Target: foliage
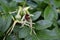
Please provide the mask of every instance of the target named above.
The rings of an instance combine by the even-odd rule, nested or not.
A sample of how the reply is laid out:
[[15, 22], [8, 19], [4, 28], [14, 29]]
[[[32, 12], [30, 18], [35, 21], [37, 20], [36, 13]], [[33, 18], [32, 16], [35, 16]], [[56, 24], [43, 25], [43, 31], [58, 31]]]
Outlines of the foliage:
[[60, 0], [0, 0], [0, 40], [60, 40]]

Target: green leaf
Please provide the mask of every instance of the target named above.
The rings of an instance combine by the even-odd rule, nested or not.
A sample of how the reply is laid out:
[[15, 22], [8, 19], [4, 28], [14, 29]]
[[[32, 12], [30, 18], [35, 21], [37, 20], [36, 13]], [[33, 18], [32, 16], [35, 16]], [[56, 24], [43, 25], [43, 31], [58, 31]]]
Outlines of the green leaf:
[[38, 11], [34, 13], [33, 12], [32, 20], [35, 21], [36, 20], [40, 17], [41, 13], [42, 12]]
[[45, 29], [45, 30], [38, 31], [37, 34], [38, 37], [43, 40], [48, 40], [59, 39], [57, 30], [56, 29], [56, 28], [52, 30]]
[[4, 16], [0, 16], [0, 31], [4, 32], [8, 29], [10, 25], [12, 20], [10, 15], [2, 15]]
[[20, 2], [24, 2], [24, 0], [14, 0], [12, 1]]
[[29, 35], [24, 39], [27, 40], [41, 40], [35, 35]]
[[48, 5], [50, 2], [50, 0], [34, 0], [35, 2], [39, 4], [41, 2], [47, 3]]
[[12, 35], [7, 36], [6, 40], [21, 40], [16, 37], [18, 36], [16, 36], [12, 34]]
[[4, 34], [4, 33], [0, 31], [0, 36], [1, 38]]
[[37, 4], [31, 1], [28, 1], [27, 4], [29, 6], [33, 9], [37, 7]]
[[60, 7], [60, 0], [54, 0], [54, 4], [57, 8]]
[[[45, 0], [32, 0], [38, 4], [42, 2]], [[38, 6], [39, 6], [40, 5], [38, 5]]]
[[30, 32], [30, 29], [27, 27], [22, 28], [19, 32], [19, 38], [24, 38], [28, 36]]
[[2, 8], [4, 13], [9, 13], [10, 9], [7, 3], [2, 0], [0, 0], [0, 4]]
[[2, 10], [1, 5], [0, 7], [0, 13]]
[[57, 22], [60, 26], [60, 20], [59, 20]]
[[15, 33], [19, 33], [20, 29], [20, 25], [15, 25], [13, 32]]
[[38, 21], [35, 25], [35, 28], [38, 30], [47, 29], [45, 28], [51, 27], [52, 23], [51, 21], [47, 20], [42, 20]]
[[46, 30], [40, 30], [42, 31], [38, 31], [37, 34], [38, 37], [43, 40], [44, 39], [49, 39], [50, 37], [51, 36], [47, 35]]
[[44, 12], [44, 19], [47, 20], [52, 20], [52, 21], [57, 19], [58, 17], [57, 13], [54, 11], [52, 7], [48, 6], [47, 7]]
[[13, 1], [9, 3], [10, 10], [12, 11], [16, 10], [17, 6], [17, 2]]
[[50, 0], [44, 0], [44, 2], [49, 4], [50, 2]]
[[58, 28], [58, 33], [60, 39], [60, 28]]

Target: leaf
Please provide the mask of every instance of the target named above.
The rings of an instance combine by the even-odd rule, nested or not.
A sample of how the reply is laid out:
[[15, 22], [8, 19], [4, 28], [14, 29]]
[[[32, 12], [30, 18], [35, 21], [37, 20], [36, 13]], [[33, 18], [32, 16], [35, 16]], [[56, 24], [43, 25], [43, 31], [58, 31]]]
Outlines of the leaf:
[[46, 34], [46, 30], [40, 30], [42, 31], [38, 31], [37, 34], [38, 37], [43, 40], [44, 39], [49, 39], [50, 37], [50, 36]]
[[15, 25], [14, 29], [13, 30], [14, 33], [19, 33], [20, 29], [20, 25]]
[[0, 15], [0, 31], [4, 32], [8, 29], [10, 25], [12, 20], [10, 15], [6, 15], [8, 16], [4, 15], [1, 17]]
[[49, 4], [50, 2], [50, 0], [44, 0], [44, 2]]
[[49, 6], [45, 9], [44, 14], [44, 19], [47, 20], [51, 20], [52, 21], [57, 19], [58, 17], [57, 13]]
[[41, 40], [35, 35], [29, 35], [24, 39], [27, 40]]
[[36, 20], [40, 17], [41, 13], [42, 12], [38, 11], [34, 13], [33, 12], [32, 20], [35, 21]]
[[24, 2], [24, 0], [14, 0], [12, 1], [20, 2]]
[[58, 28], [58, 35], [60, 38], [60, 28]]
[[28, 36], [30, 32], [30, 31], [28, 27], [26, 27], [22, 28], [19, 32], [19, 38], [24, 38]]
[[9, 13], [10, 9], [7, 3], [2, 0], [0, 0], [0, 3], [4, 13]]
[[6, 40], [21, 40], [16, 37], [18, 36], [16, 36], [12, 34], [12, 35], [7, 36]]
[[[38, 4], [42, 2], [45, 0], [32, 0]], [[38, 5], [38, 6], [39, 6], [40, 5]]]
[[51, 27], [52, 23], [51, 21], [47, 20], [42, 20], [38, 21], [35, 25], [35, 29], [40, 30], [47, 29], [45, 28]]
[[60, 0], [54, 0], [54, 4], [57, 8], [60, 7]]
[[59, 20], [57, 22], [60, 26], [60, 20]]
[[12, 11], [16, 10], [17, 6], [17, 2], [13, 1], [9, 3], [10, 10]]
[[2, 10], [1, 5], [0, 7], [0, 13]]
[[29, 6], [33, 9], [37, 7], [37, 4], [31, 1], [28, 1], [27, 4]]
[[59, 39], [57, 30], [56, 29], [56, 28], [52, 30], [44, 29], [46, 30], [42, 30], [37, 32], [37, 36], [42, 40], [48, 40], [46, 39], [51, 40], [55, 39], [55, 40]]
[[39, 4], [41, 2], [47, 3], [48, 5], [50, 2], [50, 0], [34, 0], [35, 2]]
[[4, 34], [4, 33], [0, 31], [0, 39]]

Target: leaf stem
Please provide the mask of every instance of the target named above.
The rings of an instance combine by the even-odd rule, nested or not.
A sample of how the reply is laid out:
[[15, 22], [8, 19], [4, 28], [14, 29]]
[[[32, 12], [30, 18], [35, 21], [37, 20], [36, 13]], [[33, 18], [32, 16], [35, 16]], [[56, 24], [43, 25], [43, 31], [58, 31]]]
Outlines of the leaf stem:
[[15, 25], [17, 22], [18, 21], [14, 21], [13, 25], [9, 28], [6, 34], [6, 36], [5, 35], [3, 39], [4, 40], [5, 40], [5, 39], [7, 35], [10, 35], [13, 30]]
[[18, 21], [14, 21], [14, 22], [10, 31], [8, 35], [10, 35], [14, 28], [17, 22]]

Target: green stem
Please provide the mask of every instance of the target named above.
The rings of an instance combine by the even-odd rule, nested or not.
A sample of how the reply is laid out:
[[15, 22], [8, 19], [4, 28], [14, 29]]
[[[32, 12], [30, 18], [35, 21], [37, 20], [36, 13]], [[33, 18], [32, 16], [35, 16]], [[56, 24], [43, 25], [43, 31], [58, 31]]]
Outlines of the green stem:
[[23, 5], [23, 8], [26, 4], [26, 0], [25, 1]]

